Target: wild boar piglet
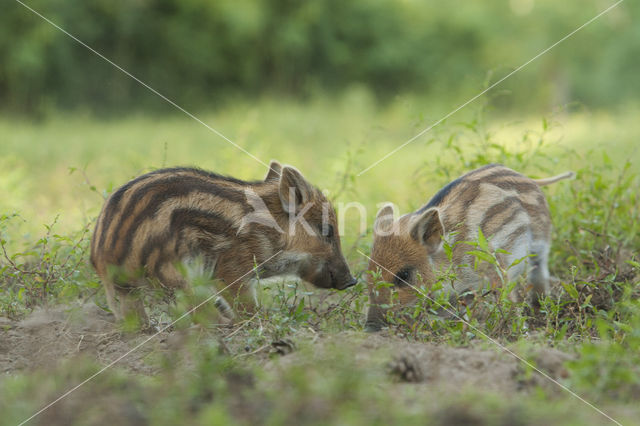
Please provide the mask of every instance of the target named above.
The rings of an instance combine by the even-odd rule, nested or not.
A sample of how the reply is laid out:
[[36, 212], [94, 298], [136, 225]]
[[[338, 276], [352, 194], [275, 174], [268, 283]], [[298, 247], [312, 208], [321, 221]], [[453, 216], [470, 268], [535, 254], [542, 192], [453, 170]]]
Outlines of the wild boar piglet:
[[[536, 303], [539, 297], [549, 291], [548, 255], [550, 246], [551, 222], [547, 201], [540, 187], [574, 176], [571, 171], [548, 179], [534, 180], [501, 165], [492, 164], [467, 173], [444, 187], [425, 205], [416, 211], [394, 219], [392, 206], [387, 205], [378, 212], [374, 227], [374, 240], [368, 270], [379, 272], [369, 276], [370, 305], [366, 325], [369, 331], [379, 330], [385, 323], [386, 311], [393, 301], [393, 308], [398, 309], [416, 301], [418, 288], [428, 292], [438, 278], [450, 265], [454, 266], [455, 280], [444, 282], [444, 290], [455, 294], [501, 284], [502, 280], [495, 268], [485, 262], [476, 269], [474, 255], [467, 253], [475, 248], [463, 242], [478, 241], [479, 229], [488, 241], [489, 250], [497, 252], [497, 259], [507, 274], [504, 278], [510, 282], [525, 272], [531, 289], [531, 302]], [[444, 241], [452, 248], [451, 263], [444, 249]], [[380, 281], [391, 283], [393, 287], [379, 285]], [[520, 264], [514, 261], [527, 257]], [[391, 297], [397, 291], [397, 299]]]
[[[110, 308], [118, 320], [134, 312], [145, 323], [146, 317], [143, 303], [136, 290], [155, 282], [167, 289], [189, 289], [189, 272], [194, 269], [219, 281], [222, 287], [231, 286], [224, 294], [240, 304], [243, 309], [252, 310], [255, 305], [255, 279], [291, 273], [318, 287], [344, 289], [356, 283], [342, 254], [335, 211], [322, 192], [307, 181], [297, 169], [273, 161], [264, 181], [247, 182], [194, 168], [175, 168], [158, 170], [138, 177], [115, 191], [107, 200], [98, 218], [91, 244], [91, 261], [102, 281]], [[228, 318], [235, 315], [225, 298], [216, 299], [216, 305]], [[117, 307], [116, 296], [121, 303]]]

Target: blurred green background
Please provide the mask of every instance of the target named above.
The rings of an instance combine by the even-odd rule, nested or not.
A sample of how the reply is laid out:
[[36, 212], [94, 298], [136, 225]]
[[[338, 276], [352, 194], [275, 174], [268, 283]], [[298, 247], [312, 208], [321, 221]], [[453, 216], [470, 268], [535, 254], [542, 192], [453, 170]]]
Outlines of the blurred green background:
[[[351, 85], [365, 85], [377, 99], [386, 100], [405, 91], [452, 103], [471, 96], [488, 81], [494, 81], [543, 50], [615, 2], [611, 1], [485, 0], [481, 2], [397, 0], [322, 0], [302, 1], [280, 0], [33, 0], [26, 3], [174, 101], [192, 108], [219, 106], [233, 96], [253, 97], [266, 93], [303, 99], [319, 94], [340, 93]], [[168, 109], [168, 105], [48, 24], [16, 2], [6, 2], [0, 20], [0, 103], [5, 110], [35, 114], [59, 108], [121, 113], [133, 109]], [[626, 1], [533, 65], [504, 87], [518, 88], [501, 107], [507, 110], [517, 105], [518, 111], [543, 111], [571, 100], [611, 108], [640, 97], [640, 81], [637, 77], [640, 60], [640, 27], [634, 21], [640, 11], [638, 2]]]
[[[626, 1], [532, 63], [404, 149], [361, 176], [359, 172], [607, 8], [614, 1], [490, 0], [481, 1], [349, 0], [229, 0], [29, 0], [27, 4], [267, 163], [272, 158], [294, 165], [338, 202], [360, 201], [371, 218], [380, 202], [391, 200], [405, 212], [422, 204], [448, 179], [484, 161], [501, 161], [535, 177], [585, 167], [590, 150], [604, 149], [613, 161], [638, 160], [640, 77], [640, 27], [636, 22], [640, 9], [638, 2]], [[39, 232], [60, 213], [60, 226], [73, 230], [97, 215], [103, 196], [135, 175], [161, 166], [194, 165], [247, 179], [262, 178], [265, 168], [18, 3], [6, 1], [0, 19], [0, 214], [19, 213], [25, 221], [18, 227], [26, 232]], [[543, 142], [549, 154], [526, 164], [516, 154], [530, 151]], [[508, 147], [510, 155], [484, 155], [492, 147]]]

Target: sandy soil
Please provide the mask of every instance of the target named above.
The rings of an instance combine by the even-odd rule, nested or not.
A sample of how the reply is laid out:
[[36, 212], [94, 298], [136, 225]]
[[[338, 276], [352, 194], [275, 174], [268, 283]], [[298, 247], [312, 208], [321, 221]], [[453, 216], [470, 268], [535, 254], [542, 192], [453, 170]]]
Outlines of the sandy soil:
[[[6, 318], [0, 318], [0, 373], [7, 374], [53, 367], [61, 361], [82, 355], [92, 358], [105, 365], [116, 359], [150, 336], [143, 334], [124, 334], [119, 332], [113, 322], [113, 317], [92, 303], [73, 308], [58, 306], [51, 308], [38, 308], [21, 321], [11, 321]], [[134, 372], [145, 374], [153, 373], [152, 368], [144, 362], [144, 358], [154, 350], [166, 348], [166, 333], [163, 333], [138, 349], [120, 361], [119, 365]]]
[[[524, 365], [512, 356], [500, 350], [484, 347], [453, 347], [431, 343], [408, 342], [385, 333], [369, 334], [351, 331], [345, 331], [333, 335], [296, 336], [296, 338], [314, 346], [314, 356], [322, 357], [324, 352], [348, 345], [359, 361], [372, 365], [389, 374], [399, 383], [410, 382], [423, 386], [454, 390], [470, 387], [508, 393], [522, 390], [532, 385], [542, 385], [551, 389], [558, 387], [538, 374], [526, 375]], [[91, 303], [74, 308], [64, 307], [38, 308], [21, 322], [0, 318], [0, 373], [5, 375], [55, 367], [59, 362], [81, 356], [92, 358], [103, 365], [107, 365], [149, 338], [153, 334], [118, 332], [112, 316]], [[154, 374], [153, 362], [145, 362], [145, 358], [155, 353], [175, 350], [184, 332], [168, 331], [159, 334], [118, 362], [117, 366], [139, 374]], [[295, 363], [308, 354], [302, 354], [286, 342], [275, 342], [268, 348], [253, 355], [268, 368], [285, 368], [290, 363]], [[571, 356], [552, 348], [540, 348], [528, 358], [553, 379], [565, 377], [567, 373], [562, 364]], [[268, 354], [287, 354], [276, 359]], [[233, 352], [243, 350], [232, 346]]]

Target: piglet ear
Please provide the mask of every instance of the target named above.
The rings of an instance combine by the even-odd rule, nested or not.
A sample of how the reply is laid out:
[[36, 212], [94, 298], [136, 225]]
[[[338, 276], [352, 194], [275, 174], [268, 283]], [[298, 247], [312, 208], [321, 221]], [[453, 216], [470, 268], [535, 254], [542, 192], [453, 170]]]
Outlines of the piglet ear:
[[385, 204], [378, 212], [374, 224], [374, 234], [381, 234], [385, 232], [393, 225], [394, 219], [394, 212], [392, 204]]
[[282, 171], [282, 167], [280, 163], [276, 160], [272, 160], [270, 163], [268, 172], [264, 179], [264, 182], [278, 179], [280, 176]]
[[312, 199], [313, 187], [302, 175], [297, 169], [289, 166], [284, 166], [281, 170], [279, 188], [279, 195], [284, 210], [290, 214], [294, 214], [301, 209]]
[[439, 249], [441, 242], [441, 238], [444, 233], [444, 227], [440, 219], [440, 215], [437, 208], [431, 208], [416, 215], [409, 228], [409, 234], [413, 239], [426, 247], [430, 253], [434, 253]]

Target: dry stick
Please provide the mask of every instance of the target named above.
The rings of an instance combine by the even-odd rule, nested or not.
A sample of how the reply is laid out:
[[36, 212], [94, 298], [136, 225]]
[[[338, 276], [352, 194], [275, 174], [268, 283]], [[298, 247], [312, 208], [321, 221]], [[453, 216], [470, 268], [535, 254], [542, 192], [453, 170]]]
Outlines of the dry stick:
[[238, 327], [237, 327], [233, 332], [223, 337], [227, 339], [235, 335], [236, 334], [256, 317], [259, 312], [257, 312], [253, 314], [251, 318], [244, 320], [240, 326]]
[[251, 352], [246, 353], [242, 353], [235, 356], [236, 359], [239, 358], [256, 354], [271, 346], [271, 344], [266, 344]]
[[[92, 188], [92, 192], [96, 192], [105, 202], [108, 197], [107, 195], [103, 193], [99, 193], [95, 188], [95, 187], [91, 182], [86, 172], [86, 168], [83, 168], [81, 172], [83, 176], [84, 180], [84, 182], [91, 190]], [[163, 166], [164, 168], [164, 163], [166, 160], [166, 141], [165, 144], [165, 151], [164, 156], [165, 154], [165, 159], [163, 162]]]
[[[72, 255], [75, 251], [75, 250], [79, 248], [81, 243], [86, 240], [86, 235], [88, 234], [89, 230], [90, 223], [87, 223], [84, 228], [80, 237], [72, 247], [69, 253], [66, 258], [60, 266], [64, 268], [70, 260]], [[78, 261], [74, 266], [72, 270], [65, 278], [69, 276], [78, 265], [83, 262], [84, 255], [86, 252], [86, 248], [81, 250], [81, 254]]]
[[14, 270], [23, 274], [33, 274], [36, 272], [32, 271], [27, 271], [22, 269], [17, 266], [15, 262], [11, 259], [6, 250], [6, 248], [4, 242], [0, 242], [0, 246], [2, 247], [3, 253], [3, 254], [5, 258], [9, 264]]

